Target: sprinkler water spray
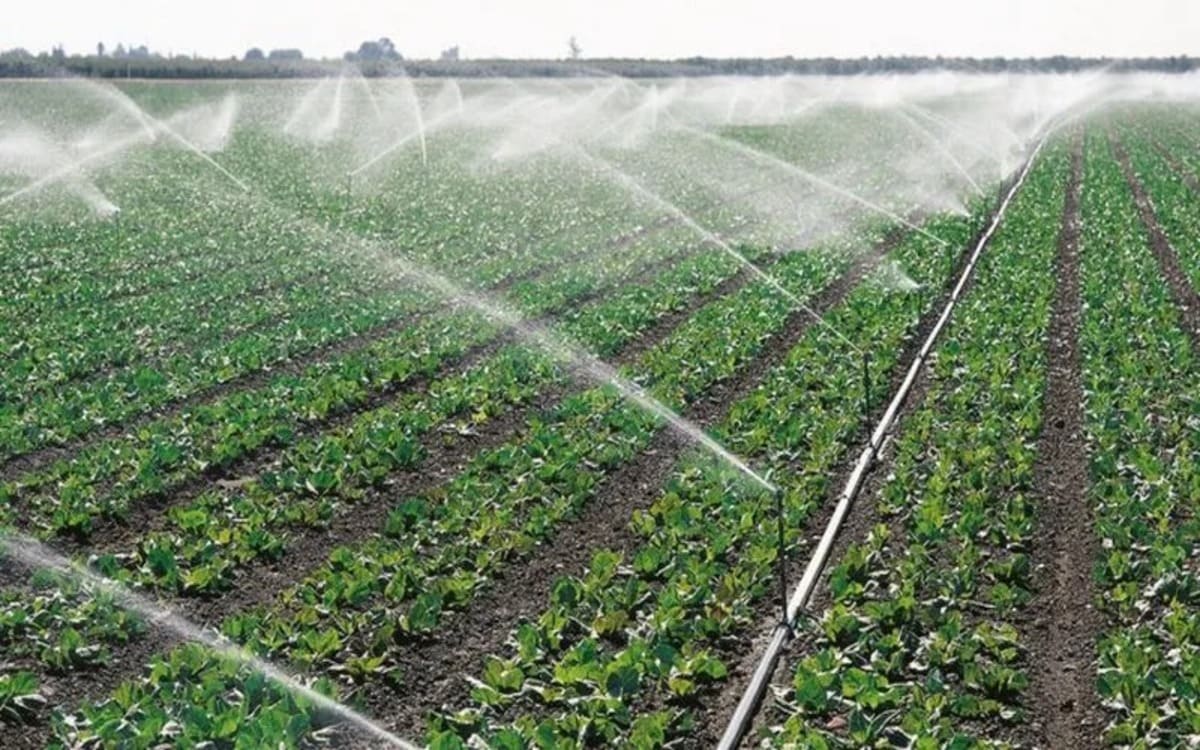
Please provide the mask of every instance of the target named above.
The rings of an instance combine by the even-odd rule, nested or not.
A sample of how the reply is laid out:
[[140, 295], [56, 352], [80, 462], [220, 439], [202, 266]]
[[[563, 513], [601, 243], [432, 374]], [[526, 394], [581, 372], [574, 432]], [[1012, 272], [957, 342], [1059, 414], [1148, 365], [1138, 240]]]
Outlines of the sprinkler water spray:
[[402, 750], [417, 750], [417, 746], [397, 736], [353, 709], [311, 688], [286, 671], [188, 620], [162, 604], [153, 602], [122, 584], [71, 560], [32, 538], [16, 533], [0, 531], [0, 553], [30, 569], [50, 569], [110, 597], [122, 607], [143, 617], [152, 627], [164, 629], [184, 640], [202, 645], [221, 657], [263, 675], [282, 688], [307, 701], [379, 741]]

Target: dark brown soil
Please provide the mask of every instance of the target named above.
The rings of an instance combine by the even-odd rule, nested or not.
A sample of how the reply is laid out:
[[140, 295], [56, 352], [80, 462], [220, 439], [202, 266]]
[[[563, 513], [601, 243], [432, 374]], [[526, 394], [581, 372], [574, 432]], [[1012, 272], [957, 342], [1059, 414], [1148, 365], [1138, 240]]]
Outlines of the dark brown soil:
[[1035, 466], [1036, 525], [1031, 542], [1034, 597], [1025, 610], [1019, 628], [1028, 652], [1023, 656], [1031, 681], [1026, 701], [1028, 723], [1018, 731], [1033, 746], [1057, 750], [1099, 746], [1104, 719], [1095, 684], [1096, 644], [1104, 623], [1095, 605], [1097, 595], [1091, 569], [1100, 552], [1088, 499], [1089, 471], [1085, 431], [1079, 335], [1082, 307], [1079, 261], [1080, 201], [1082, 186], [1082, 140], [1077, 141], [1074, 147], [1056, 265], [1057, 286], [1046, 343], [1048, 364], [1042, 427]]
[[1118, 138], [1110, 133], [1110, 144], [1134, 196], [1140, 216], [1148, 234], [1151, 249], [1160, 266], [1164, 278], [1180, 313], [1182, 326], [1191, 338], [1194, 348], [1200, 350], [1200, 300], [1187, 275], [1182, 269], [1179, 258], [1158, 221], [1154, 206], [1143, 185], [1135, 173], [1126, 150]]

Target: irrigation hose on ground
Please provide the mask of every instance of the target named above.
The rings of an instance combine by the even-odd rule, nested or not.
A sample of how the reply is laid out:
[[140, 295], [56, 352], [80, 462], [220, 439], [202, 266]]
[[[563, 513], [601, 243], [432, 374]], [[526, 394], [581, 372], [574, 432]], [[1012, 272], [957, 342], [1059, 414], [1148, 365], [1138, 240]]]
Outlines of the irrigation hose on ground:
[[984, 249], [1000, 224], [1010, 203], [1023, 184], [1045, 141], [1044, 136], [1031, 152], [1014, 183], [1005, 196], [987, 229], [976, 245], [940, 315], [862, 451], [841, 493], [839, 500], [801, 579], [786, 606], [786, 619], [777, 625], [770, 641], [719, 743], [719, 750], [735, 750], [753, 719], [777, 664], [783, 647], [791, 635], [791, 625], [811, 597], [839, 531], [864, 481], [866, 474], [879, 454], [885, 438], [894, 425], [900, 410], [941, 332], [948, 322]]

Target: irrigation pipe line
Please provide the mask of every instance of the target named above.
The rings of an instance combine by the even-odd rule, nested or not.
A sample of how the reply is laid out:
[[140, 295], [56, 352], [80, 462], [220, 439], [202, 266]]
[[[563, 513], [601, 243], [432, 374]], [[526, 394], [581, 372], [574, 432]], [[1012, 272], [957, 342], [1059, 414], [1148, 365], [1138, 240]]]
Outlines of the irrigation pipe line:
[[837, 535], [864, 481], [867, 472], [879, 454], [885, 438], [894, 425], [900, 410], [933, 348], [937, 338], [949, 320], [984, 249], [1001, 222], [1010, 203], [1023, 184], [1045, 141], [1043, 136], [1030, 154], [1017, 179], [1006, 195], [986, 231], [976, 245], [940, 316], [908, 370], [906, 376], [874, 430], [848, 479], [833, 513], [807, 566], [786, 607], [784, 620], [779, 623], [718, 745], [719, 750], [735, 750], [751, 723], [779, 659], [781, 651], [791, 634], [791, 624], [809, 600], [827, 560]]

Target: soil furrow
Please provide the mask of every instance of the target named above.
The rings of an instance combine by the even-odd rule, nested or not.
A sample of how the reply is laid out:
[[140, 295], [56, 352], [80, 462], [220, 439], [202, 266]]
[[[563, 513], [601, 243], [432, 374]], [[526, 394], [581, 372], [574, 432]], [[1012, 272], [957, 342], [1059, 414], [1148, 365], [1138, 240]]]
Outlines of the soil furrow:
[[[59, 459], [68, 459], [95, 444], [132, 432], [151, 422], [170, 418], [196, 406], [215, 401], [235, 391], [263, 388], [278, 376], [301, 374], [310, 365], [331, 362], [365, 348], [452, 306], [450, 302], [436, 301], [414, 312], [404, 313], [358, 333], [321, 345], [290, 360], [243, 373], [229, 380], [204, 387], [193, 393], [148, 411], [112, 423], [69, 440], [61, 445], [48, 445], [20, 455], [10, 457], [0, 462], [0, 482], [13, 480], [22, 474], [40, 470]], [[529, 277], [536, 278], [560, 268], [568, 261], [553, 258], [530, 272]], [[509, 277], [490, 287], [488, 291], [493, 294], [504, 294], [517, 280]], [[604, 246], [616, 248], [633, 241], [628, 236], [620, 236]], [[380, 288], [402, 289], [409, 283], [402, 278]]]
[[1056, 266], [1057, 285], [1046, 342], [1047, 372], [1041, 432], [1034, 470], [1037, 525], [1031, 543], [1034, 596], [1020, 622], [1021, 640], [1028, 650], [1024, 657], [1031, 680], [1026, 700], [1029, 721], [1023, 728], [1034, 746], [1048, 748], [1085, 748], [1097, 745], [1104, 721], [1095, 684], [1095, 648], [1103, 623], [1094, 603], [1097, 596], [1091, 571], [1100, 551], [1088, 502], [1089, 472], [1083, 406], [1084, 397], [1079, 339], [1082, 309], [1079, 249], [1082, 178], [1082, 139], [1074, 144]]
[[[154, 654], [163, 653], [181, 642], [172, 632], [162, 628], [148, 627], [144, 633], [125, 644], [112, 646], [110, 657], [106, 662], [60, 672], [52, 671], [32, 658], [13, 664], [5, 660], [0, 673], [7, 673], [26, 668], [38, 677], [39, 691], [47, 700], [46, 706], [39, 710], [35, 722], [27, 725], [0, 723], [0, 746], [20, 750], [47, 747], [51, 734], [50, 716], [55, 706], [76, 706], [96, 693], [96, 686], [106, 686], [110, 690], [132, 674], [136, 674], [143, 670]], [[10, 557], [0, 557], [0, 582], [22, 586], [21, 581], [28, 581], [29, 571]]]

